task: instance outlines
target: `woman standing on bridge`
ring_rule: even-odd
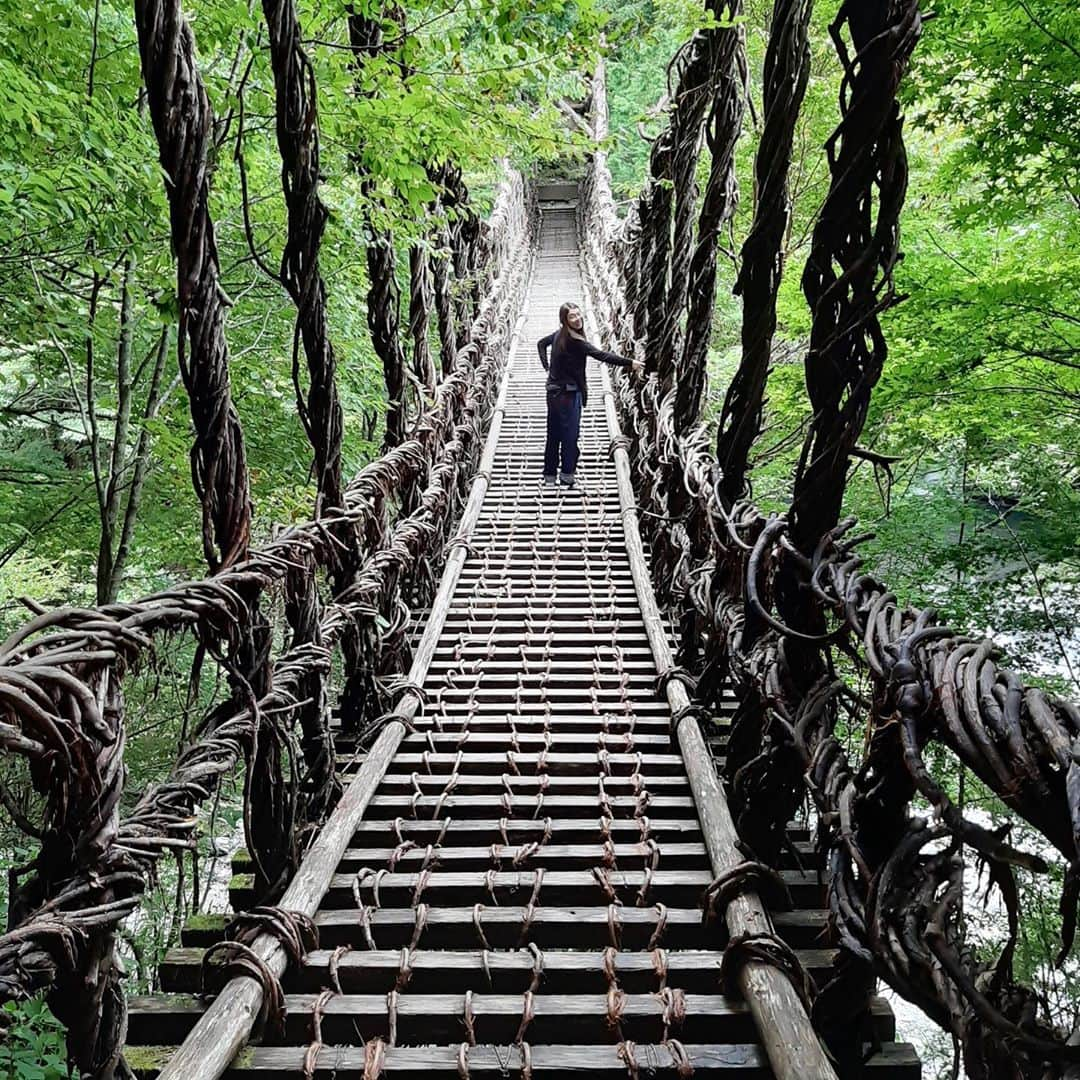
[[[578,444],[581,413],[587,402],[586,358],[591,357],[611,365],[632,369],[635,374],[640,373],[644,365],[638,360],[632,360],[598,348],[585,339],[583,332],[583,315],[578,305],[567,302],[559,310],[560,329],[537,342],[541,364],[548,373],[546,388],[547,418],[547,437],[544,455],[543,478],[545,485],[555,485],[557,477],[562,486],[573,489],[579,451]],[[561,451],[561,475],[559,472]]]

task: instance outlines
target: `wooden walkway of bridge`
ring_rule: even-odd
[[[359,815],[349,790],[326,829],[349,828],[314,917],[321,942],[284,976],[285,1037],[257,1036],[231,1060],[230,1077],[525,1076],[770,1076],[777,1047],[793,1062],[814,1060],[789,1043],[799,1029],[761,1025],[779,1007],[746,964],[739,991],[722,978],[721,961],[732,918],[754,919],[757,901],[739,895],[718,915],[703,920],[703,897],[724,861],[715,766],[694,723],[672,732],[672,706],[683,690],[677,683],[658,693],[657,674],[671,663],[643,561],[636,558],[637,528],[626,474],[612,445],[617,423],[606,371],[593,369],[582,429],[581,486],[574,492],[540,486],[539,459],[544,436],[543,380],[533,343],[553,326],[559,302],[582,295],[572,202],[543,203],[542,238],[528,297],[478,483],[483,498],[471,535],[447,568],[450,602],[427,628],[433,647],[423,683],[424,705],[390,759],[366,761],[341,735],[336,752],[345,781],[365,770],[378,779]],[[212,1029],[192,1031],[208,1005],[198,994],[204,951],[223,936],[225,917],[190,924],[161,967],[162,994],[132,999],[125,1056],[138,1077],[193,1076],[222,1046]],[[827,916],[819,864],[805,829],[790,828],[791,852],[782,871],[794,908],[772,913],[772,923],[812,977],[823,977],[834,955],[820,943]],[[876,997],[864,1074],[882,1080],[916,1080],[921,1068],[912,1047],[896,1041],[891,1009]],[[238,911],[252,903],[244,860],[237,858],[231,900]],[[251,991],[236,1008],[256,1012],[261,992],[255,979],[241,979]],[[722,722],[709,751],[723,754]]]

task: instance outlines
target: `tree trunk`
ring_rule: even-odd
[[[116,600],[116,577],[114,554],[114,540],[119,517],[121,486],[126,465],[127,445],[131,414],[132,386],[131,354],[132,350],[132,279],[134,268],[134,258],[129,254],[124,260],[117,355],[117,411],[105,490],[100,509],[100,533],[97,569],[97,604],[103,605]]]
[[[162,399],[161,386],[167,357],[170,332],[166,325],[160,333],[140,431],[132,462],[132,474],[120,537],[113,560],[112,575],[109,587],[112,600],[117,597],[129,555],[136,519],[141,502],[142,492],[150,461],[151,439],[148,423],[156,416]]]

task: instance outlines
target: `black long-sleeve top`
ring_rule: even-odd
[[[548,387],[576,387],[582,393],[582,407],[587,403],[587,392],[585,365],[587,356],[618,367],[628,367],[632,365],[632,360],[598,348],[586,340],[565,335],[566,344],[564,349],[555,348],[558,335],[558,330],[537,342],[541,364],[548,373]],[[550,347],[552,351],[549,363],[548,352]]]

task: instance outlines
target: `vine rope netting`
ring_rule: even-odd
[[[939,781],[930,760],[969,770],[1064,858],[1062,959],[1072,947],[1080,885],[1080,707],[1025,683],[997,663],[1002,652],[991,642],[956,634],[929,611],[905,606],[863,566],[852,520],[839,520],[847,473],[887,351],[878,316],[896,299],[892,280],[907,176],[896,91],[920,31],[918,5],[910,0],[863,6],[843,2],[830,30],[842,64],[841,121],[827,147],[832,186],[814,232],[803,284],[814,322],[805,370],[814,419],[797,469],[789,513],[767,516],[747,496],[746,461],[758,431],[775,326],[793,127],[807,76],[807,4],[776,0],[765,72],[765,123],[757,156],[757,203],[736,286],[743,298],[743,352],[719,422],[717,450],[697,414],[705,355],[677,346],[693,340],[700,304],[693,291],[715,281],[717,223],[730,211],[728,143],[714,121],[707,133],[713,159],[695,238],[670,208],[695,204],[694,169],[671,165],[692,152],[701,136],[701,81],[712,95],[711,115],[737,125],[741,59],[736,26],[700,31],[673,63],[670,126],[655,140],[644,192],[623,221],[616,212],[604,153],[594,153],[578,210],[589,299],[612,347],[625,352],[645,339],[654,375],[644,386],[621,380],[618,403],[632,451],[635,484],[653,551],[655,584],[680,623],[682,661],[698,675],[697,703],[716,706],[726,684],[739,699],[725,762],[729,799],[748,852],[777,866],[787,824],[809,797],[827,864],[832,938],[842,948],[831,979],[817,995],[812,1015],[840,1063],[856,1061],[862,1036],[855,1019],[880,976],[958,1039],[969,1077],[1058,1076],[1080,1053],[1013,971],[1019,928],[1019,875],[1046,872],[1046,861],[964,814]],[[964,905],[965,858],[985,867],[1002,900],[1007,926],[1004,944],[990,960],[974,948]],[[591,92],[593,135],[607,134],[602,67]],[[713,55],[712,73],[702,74],[693,59]],[[853,672],[871,688],[863,694],[844,672]],[[739,16],[734,2],[716,15]]]

